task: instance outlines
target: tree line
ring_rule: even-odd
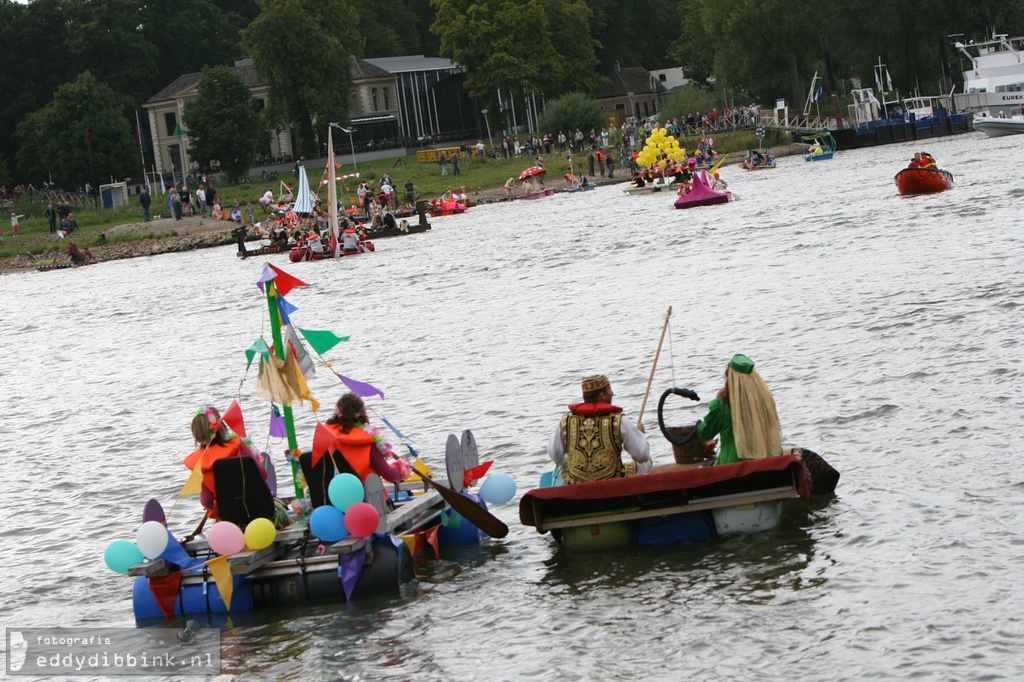
[[[466,68],[466,88],[493,110],[497,91],[545,100],[576,92],[595,99],[615,66],[681,67],[698,85],[741,104],[793,98],[790,63],[806,83],[814,72],[826,75],[821,36],[827,36],[837,89],[842,96],[853,76],[872,86],[873,66],[881,59],[901,93],[937,94],[960,82],[961,60],[951,46],[953,33],[980,40],[993,30],[1018,36],[1024,28],[1024,1],[995,0],[870,3],[865,0],[646,0],[642,4],[605,0],[317,0],[102,0],[34,0],[26,4],[0,0],[0,182],[53,180],[72,185],[136,175],[141,171],[135,113],[143,103],[182,74],[207,70],[202,106],[192,112],[193,123],[211,126],[196,152],[234,156],[238,167],[247,163],[246,150],[219,150],[213,142],[224,137],[251,137],[257,145],[267,129],[286,125],[295,130],[301,150],[309,154],[321,144],[321,121],[347,121],[351,83],[349,59],[417,54],[448,57]],[[223,92],[238,92],[225,68],[242,55],[251,57],[261,78],[270,85],[270,102],[264,111],[243,111]]]

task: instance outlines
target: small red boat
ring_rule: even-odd
[[[896,174],[894,181],[899,193],[903,195],[912,195],[934,193],[943,191],[953,187],[953,175],[947,171],[935,168],[904,168]]]

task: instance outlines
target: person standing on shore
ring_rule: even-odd
[[[47,210],[45,214],[49,227],[49,230],[51,234],[57,231],[56,223],[57,225],[57,212],[54,208],[52,204],[48,204]]]
[[[143,211],[143,222],[150,222],[150,217],[151,197],[147,187],[143,187],[139,197],[139,204]],[[54,232],[54,223],[51,222],[51,232]],[[47,216],[49,221],[51,210],[48,210]]]
[[[441,176],[448,176],[448,161],[445,151],[440,152],[439,164],[441,168]]]
[[[207,197],[203,186],[201,184],[195,193],[198,212],[199,215],[205,217],[207,204]]]

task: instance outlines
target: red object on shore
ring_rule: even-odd
[[[945,170],[930,168],[905,168],[898,172],[893,179],[900,195],[913,195],[940,192],[953,187],[953,175]]]

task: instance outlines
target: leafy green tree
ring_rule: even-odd
[[[267,140],[268,133],[250,93],[249,87],[225,66],[215,66],[204,69],[202,78],[198,85],[198,97],[184,105],[183,120],[188,130],[191,147],[190,155],[206,167],[212,159],[219,161],[220,167],[232,182],[240,180],[246,175],[257,152]]]
[[[516,96],[527,95],[556,96],[568,91],[593,91],[597,82],[595,43],[589,34],[590,11],[586,4],[577,0],[491,0],[487,3],[469,0],[430,0],[437,13],[431,30],[440,38],[440,53],[466,68],[466,86],[471,94],[484,100],[493,109],[498,91]]]
[[[33,112],[46,105],[59,85],[66,82],[72,64],[64,47],[65,36],[69,30],[61,0],[37,0],[27,5],[0,1],[0,79],[0,152],[12,163],[17,158],[18,146],[14,132],[20,122]]]
[[[54,180],[64,186],[84,185],[87,181],[94,185],[109,178],[122,178],[134,172],[137,161],[135,157],[136,141],[122,107],[122,98],[106,85],[98,82],[87,70],[75,80],[60,87],[49,104],[26,118],[18,127],[16,134],[22,143],[18,159],[19,170],[27,177],[40,180],[52,173]]]
[[[539,118],[539,126],[541,131],[549,132],[553,134],[557,131],[565,131],[570,137],[569,132],[578,128],[582,130],[600,129],[606,125],[605,118],[597,101],[583,93],[571,93],[561,97],[547,101],[545,109]]]
[[[364,38],[364,56],[369,58],[398,56],[422,53],[420,34],[417,28],[417,16],[406,0],[388,0],[387,11],[381,13],[379,0],[351,0],[359,15],[359,34]]]
[[[640,8],[631,8],[618,0],[591,0],[587,3],[593,11],[592,36],[602,45],[597,54],[599,61],[598,71],[603,74],[612,73],[616,61],[623,67],[641,66],[650,69],[679,65],[670,48],[679,35],[679,23],[677,17],[689,15],[689,2],[684,3],[679,0],[645,0]],[[708,46],[699,44],[702,52]]]
[[[69,13],[74,29],[68,36],[65,44],[73,64],[85,65],[98,81],[105,83],[115,91],[129,96],[129,102],[141,101],[150,97],[157,72],[157,48],[147,38],[141,29],[139,3],[132,0],[107,0],[103,2],[69,4]]]
[[[362,43],[357,31],[358,17],[353,7],[345,0],[258,0],[261,10],[259,17],[242,32],[243,45],[253,59],[257,72],[268,82],[270,90],[267,113],[270,122],[294,126],[299,139],[299,148],[304,155],[310,156],[318,149],[321,136],[326,137],[326,124],[331,121],[345,121],[349,116],[352,81],[349,54],[359,57],[362,53]]]

